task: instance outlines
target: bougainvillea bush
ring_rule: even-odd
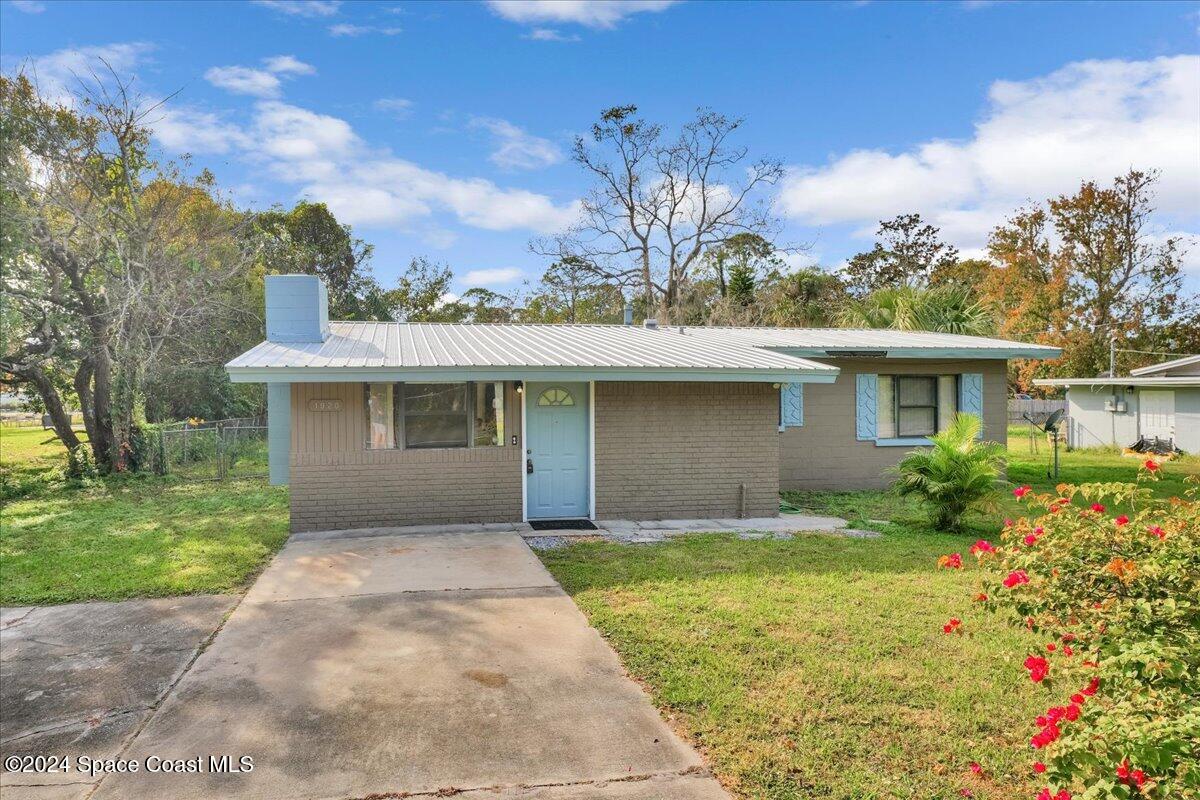
[[[1164,468],[1154,461],[1144,462],[1136,483],[1059,485],[1055,494],[1036,493],[1024,486],[1013,492],[1029,508],[1026,517],[1006,521],[999,542],[978,541],[970,548],[982,575],[976,600],[984,607],[1009,616],[1042,637],[1041,647],[1015,663],[1046,691],[1047,709],[1030,723],[1030,769],[1041,786],[1035,800],[1093,800],[1101,798],[1200,798],[1200,503],[1194,478],[1181,498],[1155,499],[1147,485]],[[948,636],[970,630],[970,620],[955,620],[942,627]],[[938,561],[942,568],[962,568],[962,554],[949,554]]]

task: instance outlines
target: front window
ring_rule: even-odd
[[[473,382],[469,383],[419,383],[369,384],[365,386],[368,449],[402,448],[454,448],[500,446],[504,444],[504,382]]]
[[[957,375],[923,376],[896,376],[880,375],[878,381],[878,409],[877,434],[882,439],[931,436],[949,427],[957,411]]]
[[[400,385],[404,400],[403,413],[404,442],[406,448],[443,448],[468,446],[470,425],[467,403],[467,384],[408,383]]]

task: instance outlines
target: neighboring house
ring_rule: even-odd
[[[1058,357],[1055,348],[985,338],[882,330],[692,328],[619,325],[542,325],[328,322],[325,288],[315,276],[268,276],[266,291],[267,340],[227,364],[232,381],[267,383],[271,482],[290,483],[293,531],[425,523],[496,522],[543,518],[650,519],[775,516],[779,489],[854,489],[884,485],[884,470],[962,411],[982,415],[988,438],[1003,442],[1006,434],[1006,358]]]
[[[1200,355],[1193,355],[1134,370],[1126,377],[1037,379],[1035,385],[1066,387],[1070,422],[1069,441],[1073,447],[1128,446],[1142,438],[1170,440],[1181,450],[1192,453],[1200,452]]]

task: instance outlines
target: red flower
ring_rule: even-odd
[[[1046,650],[1049,652],[1054,652],[1057,648],[1055,643],[1051,642],[1046,645]]]
[[[947,634],[955,632],[961,624],[961,620],[957,618],[951,618],[943,627],[943,632]]]
[[[1121,527],[1128,524],[1129,520],[1128,516],[1124,515],[1120,515],[1113,521],[1117,527]]]
[[[1062,649],[1063,654],[1069,657],[1073,655],[1073,648],[1069,645],[1064,645],[1063,650]]]
[[[942,568],[955,569],[962,569],[962,563],[961,554],[957,553],[940,556],[938,562],[938,566]]]
[[[1067,790],[1063,789],[1058,792],[1054,797],[1053,800],[1071,800],[1071,794]]]
[[[1093,503],[1090,508],[1094,512],[1099,513],[1103,513],[1105,510],[1105,506],[1099,503]]]
[[[1024,661],[1024,665],[1029,672],[1031,680],[1036,683],[1040,683],[1047,675],[1049,671],[1049,665],[1046,659],[1040,656],[1030,656]]]
[[[1099,678],[1093,677],[1086,688],[1082,689],[1080,694],[1090,697],[1096,694],[1099,684]]]
[[[1043,762],[1038,761],[1034,763],[1032,767],[1034,772],[1038,774],[1041,774],[1045,772],[1047,768]]]
[[[976,774],[981,774],[983,770],[981,766],[978,762],[971,762],[969,766],[971,771]]]
[[[1037,542],[1038,538],[1036,535],[1029,534],[1024,539],[1024,543],[1028,546],[1033,546]]]
[[[1137,769],[1131,769],[1127,758],[1118,767],[1116,771],[1116,775],[1122,783],[1140,788],[1144,784],[1146,777],[1144,771]]]
[[[1160,539],[1164,539],[1166,534],[1166,533],[1161,526],[1156,525],[1149,528],[1148,527],[1148,531]]]
[[[1160,465],[1152,459],[1148,459],[1144,462],[1143,467],[1150,472],[1154,472],[1160,469]]]
[[[987,541],[981,539],[971,546],[969,550],[972,555],[978,556],[984,553],[995,552],[995,549],[993,545]]]
[[[1016,498],[1020,499],[1022,498],[1031,491],[1031,487],[1029,485],[1025,485],[1013,490],[1013,494]]]
[[[979,593],[975,599],[978,602],[983,602],[987,601],[988,597],[987,593]]]
[[[1077,693],[1070,696],[1071,702],[1076,704],[1081,705],[1086,702],[1086,698],[1081,693]]]
[[[1005,527],[1011,527],[1014,525],[1014,521],[1011,519],[1005,519],[1004,526]]]
[[[1013,570],[1003,581],[1003,585],[1007,588],[1013,588],[1018,585],[1029,583],[1029,579],[1027,573],[1023,570]]]
[[[1081,710],[1079,705],[1072,703],[1066,708],[1065,718],[1069,721],[1074,721],[1078,719]]]

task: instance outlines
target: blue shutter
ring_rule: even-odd
[[[979,418],[982,424],[983,416],[983,375],[976,373],[960,374],[959,381],[959,398],[958,409],[959,413],[971,414]],[[981,425],[980,439],[983,434]]]
[[[857,439],[861,441],[876,439],[877,421],[877,405],[878,387],[877,374],[857,374],[856,379],[856,423]]]
[[[291,437],[291,383],[267,383],[267,426],[269,482],[273,485],[288,484],[290,471],[289,460]]]
[[[780,392],[781,412],[780,416],[781,424],[784,428],[791,427],[799,427],[803,425],[803,384],[789,383],[782,384]]]

